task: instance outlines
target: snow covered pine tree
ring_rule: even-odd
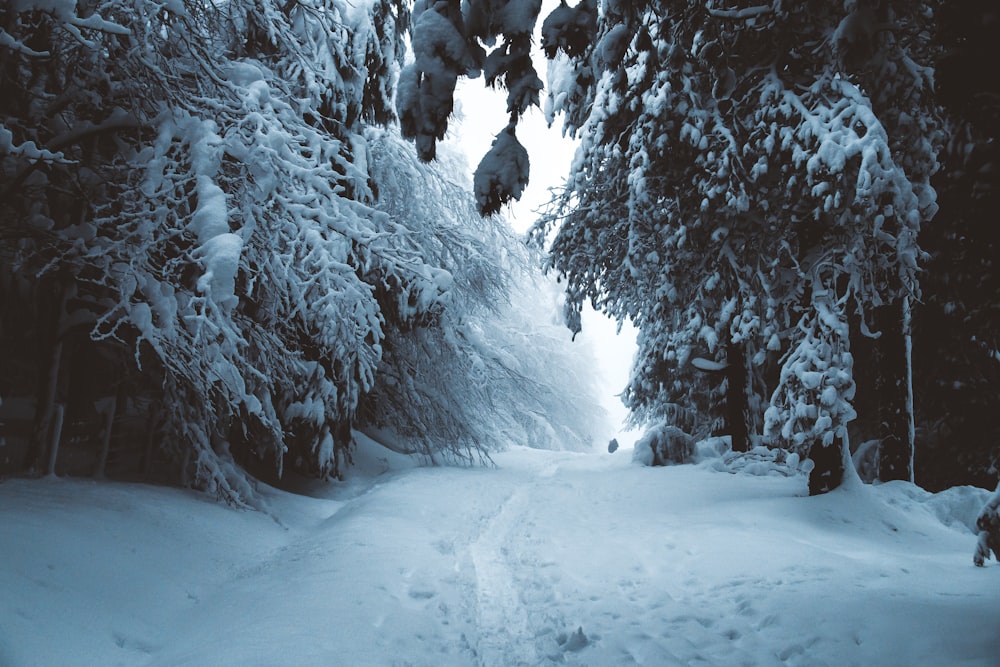
[[[318,476],[338,475],[348,455],[350,427],[360,394],[369,388],[379,360],[383,321],[375,285],[392,285],[391,297],[431,305],[439,292],[433,271],[398,240],[400,232],[373,208],[363,129],[392,118],[391,85],[403,54],[404,5],[392,0],[350,4],[334,0],[305,4],[115,0],[93,7],[31,0],[2,8],[3,87],[18,93],[3,98],[0,132],[5,155],[3,217],[17,227],[18,243],[2,246],[4,263],[27,288],[15,294],[20,300],[45,306],[50,297],[32,286],[31,274],[59,277],[55,326],[79,325],[86,344],[116,350],[101,372],[135,391],[128,410],[150,410],[151,429],[162,434],[159,476],[175,475],[239,504],[253,495],[239,463],[280,476],[285,464]],[[61,387],[80,376],[54,354],[50,381],[36,393],[67,400]]]
[[[428,453],[474,460],[513,440],[541,447],[583,447],[604,434],[602,413],[575,360],[540,313],[506,303],[508,291],[531,291],[530,303],[541,306],[551,295],[530,276],[527,251],[498,225],[482,226],[471,204],[470,186],[417,161],[414,151],[394,134],[392,101],[409,15],[401,1],[283,3],[114,1],[102,4],[99,15],[71,0],[27,2],[0,9],[3,89],[18,91],[0,101],[3,236],[0,245],[0,392],[40,406],[33,462],[55,461],[56,417],[84,412],[109,390],[147,441],[142,470],[154,477],[203,487],[234,503],[254,502],[254,492],[246,471],[275,482],[289,469],[320,477],[338,476],[349,460],[352,428],[390,422]],[[549,378],[578,377],[575,400],[564,400]],[[489,74],[513,82],[517,64],[488,60]],[[45,364],[29,364],[36,339],[43,341]],[[506,53],[527,50],[529,29]],[[503,406],[487,414],[469,396]],[[529,76],[522,94],[538,101]]]
[[[639,330],[637,363],[624,397],[637,422],[668,420],[694,431],[710,430],[712,391],[738,403],[747,423],[728,430],[751,433],[804,454],[813,445],[838,448],[846,461],[853,377],[848,318],[856,316],[865,335],[884,336],[885,382],[881,387],[885,477],[910,477],[913,439],[908,335],[910,302],[918,295],[916,232],[936,211],[929,179],[936,166],[937,121],[930,97],[930,70],[919,62],[927,14],[921,4],[894,0],[821,0],[804,4],[772,3],[723,7],[695,0],[621,2],[583,0],[573,8],[563,2],[542,24],[543,47],[550,58],[548,115],[564,114],[567,130],[583,140],[564,191],[533,230],[534,239],[551,245],[551,266],[566,280],[568,324],[576,330],[584,299],[620,321],[629,317]],[[437,2],[433,7],[449,7],[450,38],[414,25],[414,40],[443,39],[434,53],[453,50],[451,61],[426,65],[422,71],[458,73],[466,62],[476,66],[479,41],[495,38],[504,18],[485,23],[493,30],[464,29],[457,3]],[[691,359],[706,356],[731,368],[720,388],[692,371]],[[518,194],[521,180],[508,175],[489,182],[511,197]],[[530,25],[519,12],[535,3],[510,3],[518,9],[518,31]],[[479,202],[485,212],[495,211],[501,198],[487,197]],[[509,102],[512,126],[522,108]],[[499,167],[489,159],[479,169]]]

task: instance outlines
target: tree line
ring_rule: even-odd
[[[565,287],[564,318],[576,332],[583,302],[638,327],[639,350],[624,398],[636,424],[667,423],[696,436],[726,432],[738,451],[763,443],[826,461],[834,480],[841,466],[861,463],[871,479],[913,479],[929,488],[996,481],[998,355],[995,262],[997,78],[995,13],[988,3],[886,0],[737,2],[580,0],[545,15],[535,1],[459,0],[256,2],[28,0],[0,9],[0,209],[1,408],[8,437],[23,415],[23,448],[7,466],[16,471],[51,469],[61,432],[104,412],[102,469],[115,423],[146,442],[141,464],[236,500],[252,495],[246,471],[267,478],[294,472],[336,477],[349,462],[353,429],[395,427],[417,452],[475,462],[506,441],[585,442],[595,430],[591,396],[574,381],[582,365],[561,349],[544,313],[518,309],[510,294],[541,289],[530,276],[533,257],[492,217],[523,192],[531,165],[516,132],[522,114],[538,104],[582,143],[565,184],[529,234]],[[456,181],[454,156],[439,147],[452,115],[455,84],[464,75],[504,88],[509,117],[468,185]],[[537,26],[549,64],[546,90],[529,54]]]
[[[990,3],[876,0],[788,2],[614,1],[581,0],[575,6],[562,1],[541,23],[542,46],[549,60],[546,113],[582,142],[565,186],[531,232],[549,250],[549,267],[567,283],[567,322],[576,331],[583,302],[638,327],[639,352],[624,399],[636,423],[663,422],[696,434],[727,433],[738,451],[759,444],[782,447],[823,462],[832,487],[854,456],[868,478],[916,480],[932,488],[971,482],[991,486],[997,475],[996,425],[988,408],[997,404],[998,348],[995,333],[994,225],[984,222],[996,199],[997,75],[983,67],[996,54],[997,18]],[[529,175],[515,158],[523,152],[515,133],[526,107],[541,102],[535,71],[524,58],[525,15],[540,19],[537,3],[481,2],[471,21],[453,2],[417,2],[414,47],[420,55],[411,67],[421,95],[401,96],[402,114],[434,120],[408,128],[418,145],[433,146],[446,117],[448,90],[438,83],[470,70],[507,85],[510,119],[477,171],[479,210],[487,215],[519,194]],[[482,44],[501,43],[487,54]],[[443,23],[449,30],[421,29]]]

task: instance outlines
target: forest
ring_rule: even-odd
[[[965,484],[995,486],[1000,447],[1000,280],[995,272],[999,93],[997,9],[987,0],[735,0],[581,1],[543,12],[539,0],[377,0],[14,0],[0,10],[0,476],[70,473],[167,482],[205,489],[234,504],[254,504],[254,479],[277,485],[292,475],[338,479],[350,465],[357,432],[436,462],[479,464],[512,443],[547,449],[593,449],[609,438],[588,370],[591,352],[567,344],[585,303],[640,332],[631,378],[622,395],[633,425],[657,434],[676,428],[695,440],[726,435],[734,452],[765,446],[815,461],[816,493],[833,489],[849,464],[868,481],[908,480],[932,491]],[[530,180],[529,155],[517,138],[518,121],[534,107],[580,144],[571,170],[524,240],[509,231],[502,214]],[[463,157],[440,145],[453,121],[456,83],[464,76],[504,90],[509,118],[467,184]],[[538,73],[530,57],[537,29],[549,68]]]

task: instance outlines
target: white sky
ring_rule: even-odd
[[[550,199],[549,188],[561,185],[569,169],[578,142],[562,137],[560,120],[551,128],[547,127],[541,109],[534,108],[518,123],[517,138],[528,150],[530,162],[530,181],[521,199],[504,211],[513,228],[522,234],[532,225],[536,217],[534,212]],[[626,386],[635,345],[635,329],[627,323],[619,336],[616,332],[617,324],[587,306],[583,312],[583,331],[576,339],[591,343],[597,355],[600,366],[598,370],[604,389],[604,405],[619,428],[618,441],[624,447],[629,447],[640,434],[633,432],[624,432],[621,423],[628,414],[617,395]],[[489,149],[495,136],[507,125],[506,91],[487,89],[482,78],[471,80],[462,78],[459,82],[456,109],[461,125],[449,134],[448,140],[458,142],[465,153],[472,171]],[[539,76],[545,81],[546,65],[536,37],[534,59]],[[546,15],[549,7],[543,7],[542,16]]]

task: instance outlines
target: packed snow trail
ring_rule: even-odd
[[[590,455],[516,449],[497,456],[497,468],[411,468],[356,479],[327,500],[268,491],[273,515],[233,511],[181,490],[69,480],[7,481],[0,490],[0,665],[287,665],[412,666],[619,665],[996,666],[1000,655],[1000,566],[972,567],[975,537],[965,525],[989,492],[966,488],[932,496],[911,485],[895,483],[808,499],[803,477],[731,475],[705,465],[652,469],[630,464],[627,453]]]

